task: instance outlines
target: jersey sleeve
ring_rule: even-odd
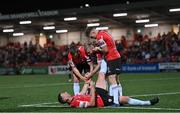
[[[98,53],[96,55],[97,59],[97,63],[101,63],[102,59],[102,55]]]
[[[82,101],[77,100],[73,101],[70,105],[72,107],[80,108],[84,108],[88,107],[87,104],[88,106],[88,101]]]
[[[80,101],[79,103],[79,107],[82,108],[86,108],[88,104],[88,101]]]
[[[68,60],[72,60],[72,55],[69,51],[68,56]]]
[[[73,61],[71,53],[69,51],[68,56],[68,62],[69,66],[73,68],[74,66],[75,68],[75,65]]]
[[[79,49],[80,55],[84,58],[85,58],[87,62],[91,62],[91,60],[89,56],[87,54],[84,47],[82,46],[80,46]]]

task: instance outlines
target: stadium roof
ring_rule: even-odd
[[[0,35],[10,35],[12,34],[3,33],[2,30],[6,28],[12,28],[16,31],[14,32],[35,33],[45,32],[50,33],[55,33],[55,30],[43,30],[43,26],[47,26],[54,25],[58,29],[68,29],[69,31],[84,30],[88,23],[100,23],[101,26],[107,26],[111,28],[122,27],[122,28],[127,27],[133,27],[137,28],[140,27],[144,27],[144,24],[134,22],[139,19],[149,19],[150,23],[156,23],[160,25],[167,24],[180,24],[180,12],[169,12],[169,9],[174,8],[179,8],[180,4],[179,0],[173,0],[169,1],[161,0],[139,0],[141,1],[130,0],[130,2],[125,1],[121,1],[121,3],[117,1],[105,0],[96,0],[97,2],[93,2],[89,3],[90,7],[86,7],[80,8],[80,4],[86,4],[85,0],[82,2],[75,2],[76,0],[72,3],[72,1],[68,0],[65,2],[60,0],[62,4],[53,1],[49,2],[44,1],[42,4],[33,2],[25,2],[21,1],[22,5],[17,5],[20,2],[14,2],[17,0],[14,0],[10,6],[6,8],[1,8],[1,12],[4,12],[0,16]],[[33,22],[28,25],[20,25],[18,22],[22,20],[30,20]],[[113,17],[113,13],[127,13],[127,16],[121,17]],[[73,21],[64,21],[64,17],[77,17],[77,20]],[[11,5],[15,5],[15,3],[18,7],[11,7]],[[16,13],[14,16],[10,14]],[[4,10],[8,8],[8,11]],[[91,0],[86,0],[89,2]],[[96,5],[91,5],[94,3]],[[51,6],[51,2],[53,2],[52,4]]]
[[[136,2],[145,1],[153,1],[151,0],[2,0],[0,4],[0,13],[4,14],[15,13],[29,12],[33,11],[42,10],[48,10],[65,9],[78,8],[83,7],[86,5],[84,4],[89,4],[91,7],[98,6],[114,4],[126,4],[128,2],[132,3]]]

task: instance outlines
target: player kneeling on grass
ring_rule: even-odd
[[[78,107],[82,108],[93,107],[98,107],[111,106],[113,103],[113,97],[111,96],[109,96],[108,91],[106,89],[106,84],[101,84],[100,86],[97,82],[98,86],[96,84],[96,88],[94,82],[90,81],[88,82],[86,82],[83,87],[81,92],[78,95],[72,96],[68,93],[67,92],[61,93],[59,93],[58,97],[58,101],[63,104],[67,103],[68,104],[72,107]],[[150,100],[144,101],[136,99],[131,98],[127,96],[120,96],[119,98],[119,102],[120,104],[124,104],[140,106],[144,106],[157,104],[159,102],[159,98],[157,97]],[[90,89],[88,95],[87,93],[88,89]]]

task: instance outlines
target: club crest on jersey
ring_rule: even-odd
[[[112,102],[112,99],[108,99],[108,102]]]

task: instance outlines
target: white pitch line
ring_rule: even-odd
[[[70,106],[66,106],[54,105],[35,105],[33,106],[28,106],[29,107],[43,107],[56,108],[70,108]],[[22,107],[26,107],[26,106],[22,106]]]
[[[149,96],[158,96],[169,95],[173,95],[180,94],[180,92],[172,92],[168,93],[161,93],[149,94],[137,95],[133,95],[129,97],[136,97]],[[45,106],[46,105],[57,104],[60,102],[47,102],[49,103],[44,103],[32,104],[20,105],[17,107],[34,107],[39,106],[39,107],[43,105]],[[52,107],[53,107],[53,106],[52,105]]]
[[[133,95],[129,97],[140,97],[153,96],[158,96],[171,95],[175,95],[180,94],[180,92],[172,92],[168,93],[161,93],[149,94],[137,95]]]
[[[107,109],[105,108],[112,109],[129,109],[144,110],[159,110],[174,111],[180,111],[180,109],[174,108],[161,108],[147,107],[148,106],[144,107],[140,107],[136,106],[137,107],[103,107],[100,109]],[[71,106],[67,106],[53,105],[36,105],[38,106],[34,106],[32,107],[46,108],[68,108]]]
[[[0,89],[7,89],[22,88],[28,88],[41,87],[54,86],[58,86],[65,85],[74,84],[72,83],[54,83],[50,84],[44,84],[30,85],[19,86],[7,87],[5,86],[1,87],[0,85]],[[126,82],[127,81],[155,81],[170,80],[175,80],[180,79],[180,77],[175,77],[177,78],[166,78],[152,79],[136,79],[126,80],[121,80]],[[79,83],[82,84],[84,83]]]
[[[156,81],[169,80],[175,80],[180,79],[180,77],[176,77],[172,78],[156,78],[142,79],[137,79],[125,80],[121,80],[124,81]]]
[[[47,102],[49,103],[44,103],[32,104],[22,105],[18,105],[21,107],[31,107],[41,105],[50,105],[48,104],[52,105],[50,104],[56,104],[60,102]]]
[[[26,85],[22,86],[8,87],[0,87],[0,89],[5,89],[5,88],[9,89],[10,87],[10,89],[17,88],[27,88],[40,87],[54,86],[67,85],[72,84],[74,83],[55,83],[51,84],[46,84],[32,85]]]
[[[135,106],[137,107],[103,107],[106,108],[110,109],[108,108],[112,109],[111,108],[115,109],[113,108],[118,109],[122,109],[120,108],[125,109],[135,109],[148,110],[161,110],[174,111],[180,111],[180,109],[174,108],[161,108],[147,107],[141,107]]]

